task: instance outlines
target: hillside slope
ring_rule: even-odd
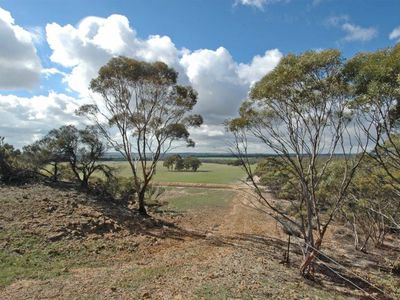
[[[207,203],[208,207],[195,206],[185,211],[175,211],[165,204],[151,210],[152,218],[144,220],[128,209],[101,202],[67,188],[62,189],[39,185],[20,187],[0,187],[0,262],[2,271],[0,277],[0,299],[136,299],[140,298],[159,299],[226,299],[230,298],[249,299],[358,299],[362,297],[369,299],[365,294],[344,281],[326,272],[318,276],[316,281],[305,281],[298,275],[297,266],[302,256],[292,253],[290,266],[281,263],[286,246],[286,236],[277,225],[263,214],[246,205],[246,194],[231,186],[237,196],[223,203]],[[392,276],[386,271],[378,271],[370,266],[381,264],[381,260],[372,254],[357,254],[359,265],[353,268],[361,274],[370,273],[369,280],[381,279],[380,284],[388,291],[391,285],[400,287],[400,279]],[[337,252],[333,246],[340,241],[333,238],[325,247],[331,253],[340,255],[341,261],[351,262],[356,258],[345,251]],[[370,295],[379,299],[391,299],[370,287],[363,285]],[[166,204],[174,194],[166,194],[163,200]],[[299,249],[293,245],[291,249],[299,254]]]

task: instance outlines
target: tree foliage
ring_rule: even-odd
[[[171,148],[173,141],[184,140],[188,146],[194,146],[194,142],[189,137],[188,127],[199,126],[203,123],[200,115],[189,115],[197,102],[197,93],[190,86],[182,86],[177,84],[177,72],[162,62],[147,63],[124,57],[117,57],[112,59],[100,69],[97,77],[91,81],[90,88],[94,93],[101,96],[102,103],[82,106],[78,113],[86,116],[95,123],[100,131],[114,149],[123,155],[128,162],[132,172],[134,186],[138,196],[140,213],[146,215],[145,200],[145,192],[153,177],[159,157]],[[119,137],[115,138],[115,131],[118,132]]]
[[[399,141],[400,111],[400,43],[394,47],[370,53],[361,53],[357,55],[348,62],[346,66],[346,75],[351,82],[355,94],[354,107],[363,112],[364,123],[368,124],[372,124],[371,129],[364,125],[365,129],[365,133],[370,139],[374,141],[375,147],[374,151],[371,153],[371,157],[378,161],[394,182],[400,183],[400,178],[394,174],[400,172],[400,145]]]

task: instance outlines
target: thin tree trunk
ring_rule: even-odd
[[[359,240],[356,224],[356,219],[354,213],[353,216],[353,220],[352,225],[353,229],[354,241],[354,246],[357,251],[359,247]]]
[[[138,210],[140,214],[140,215],[144,216],[148,216],[147,211],[145,207],[145,188],[142,188],[138,194],[138,202],[139,206]]]
[[[371,233],[369,233],[364,242],[364,243],[360,249],[360,251],[365,253],[367,252],[366,250],[367,244],[371,236]]]
[[[306,246],[306,253],[302,264],[300,267],[300,272],[303,277],[307,277],[315,275],[314,274],[314,268],[313,263],[315,259],[315,258],[318,254],[318,251],[321,245],[322,239],[323,238],[319,238],[312,247],[308,246]]]
[[[89,178],[87,177],[83,177],[82,182],[81,180],[81,184],[80,184],[82,189],[87,190],[89,188],[89,184],[88,182]]]
[[[58,168],[58,163],[54,163],[54,168],[53,181],[56,182],[58,181],[58,171],[59,173]]]

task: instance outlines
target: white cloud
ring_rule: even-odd
[[[340,27],[340,25],[344,23],[349,21],[350,19],[351,18],[347,15],[340,15],[336,16],[332,16],[326,19],[325,21],[325,25],[330,26],[336,27]]]
[[[264,56],[255,56],[250,64],[244,64],[235,62],[227,49],[221,47],[216,50],[203,49],[184,54],[180,61],[192,86],[199,92],[199,101],[196,108],[197,112],[204,114],[206,116],[206,120],[212,124],[220,124],[227,118],[237,114],[240,104],[246,96],[251,84],[258,80],[277,65],[282,55],[277,49],[266,51]]]
[[[0,7],[0,39],[1,43],[0,50],[0,89],[32,88],[39,83],[41,64],[36,52],[33,35],[28,31],[21,27],[15,24],[14,20],[10,13]]]
[[[342,41],[349,42],[357,41],[366,42],[372,40],[378,36],[378,30],[373,27],[364,27],[354,24],[350,22],[350,17],[347,15],[341,15],[337,16],[333,16],[329,18],[325,21],[325,25],[333,27],[339,28],[347,34],[342,38]]]
[[[209,125],[203,124],[198,128],[194,128],[191,133],[194,135],[198,135],[210,137],[220,137],[225,135],[225,131],[222,125]]]
[[[13,95],[0,95],[0,118],[2,121],[0,127],[0,136],[5,136],[7,141],[18,147],[34,141],[34,139],[39,138],[52,129],[67,124],[79,124],[79,119],[74,115],[74,111],[79,107],[79,102],[75,99],[66,95],[52,92],[47,95],[30,97],[20,97]]]
[[[127,17],[120,15],[112,15],[107,18],[93,17],[88,17],[84,19],[75,27],[71,25],[60,26],[58,23],[47,24],[46,28],[47,40],[52,51],[51,60],[63,66],[72,68],[71,73],[66,76],[65,79],[71,89],[78,92],[83,95],[87,95],[87,90],[90,80],[96,76],[98,69],[108,61],[113,56],[123,55],[143,60],[150,61],[161,60],[168,64],[176,67],[177,63],[178,51],[169,37],[156,35],[152,36],[145,40],[137,38],[136,33],[130,26]]]
[[[396,41],[400,42],[400,26],[399,26],[394,29],[393,30],[390,34],[389,37],[389,39],[394,40],[398,40]]]
[[[364,42],[369,41],[378,36],[378,32],[376,28],[370,27],[363,27],[359,26],[349,23],[345,23],[340,27],[347,33],[343,40],[350,42],[353,41],[360,41]]]
[[[282,57],[282,53],[277,49],[272,49],[274,50],[269,50],[265,52],[264,56],[257,55],[253,57],[252,61],[250,65],[241,63],[240,62],[238,71],[239,73],[239,77],[248,83],[253,84],[260,79],[266,74],[273,70]]]
[[[203,49],[192,51],[185,49],[178,49],[168,36],[151,35],[146,39],[138,38],[136,31],[131,27],[127,18],[121,15],[112,15],[108,18],[88,17],[82,20],[77,26],[67,25],[63,26],[53,23],[46,26],[47,39],[52,51],[51,60],[71,70],[64,78],[71,90],[76,91],[83,97],[89,95],[88,87],[90,80],[96,76],[99,68],[107,62],[112,56],[123,55],[142,60],[149,61],[160,60],[174,67],[180,73],[180,82],[189,83],[199,92],[199,100],[196,108],[196,112],[203,114],[207,122],[220,123],[226,118],[236,114],[241,101],[245,98],[250,84],[259,79],[279,62],[282,55],[277,49],[264,52],[264,56],[255,56],[250,65],[235,62],[227,49],[221,47],[215,50]]]
[[[217,123],[221,123],[226,118],[236,113],[241,102],[246,96],[248,85],[240,80],[237,71],[237,65],[228,51],[225,48],[221,47],[216,50],[201,49],[190,53],[184,54],[180,62],[184,68],[187,76],[191,84],[199,93],[199,100],[196,108],[196,112],[203,114],[208,122]]]
[[[263,9],[264,6],[267,2],[267,0],[237,0],[235,3],[235,5],[237,5],[239,4],[247,6],[251,6],[255,7],[259,9]]]
[[[291,1],[292,0],[236,0],[234,3],[235,6],[240,5],[249,6],[254,7],[258,9],[263,10],[266,5],[276,3],[283,2],[287,3]]]
[[[41,73],[47,78],[48,78],[53,75],[60,75],[64,76],[68,75],[66,73],[61,71],[56,68],[52,67],[53,68],[46,68],[42,69]]]

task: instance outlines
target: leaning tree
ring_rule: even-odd
[[[189,114],[197,102],[197,93],[190,87],[177,84],[178,73],[164,63],[160,62],[149,63],[125,57],[115,57],[100,69],[97,77],[91,81],[90,88],[94,93],[101,96],[97,104],[84,105],[79,109],[78,114],[87,116],[96,125],[112,147],[122,155],[128,161],[133,177],[133,184],[138,197],[139,211],[142,215],[147,215],[145,204],[145,193],[154,175],[157,163],[162,155],[170,149],[175,140],[184,140],[188,146],[194,146],[194,142],[189,137],[188,127],[202,125],[202,116]]]
[[[234,135],[235,139],[232,150],[238,155],[256,192],[257,208],[264,207],[264,211],[282,224],[284,228],[302,237],[302,247],[304,258],[301,268],[302,276],[308,276],[313,270],[313,263],[329,226],[345,198],[346,192],[363,155],[365,147],[361,147],[359,143],[367,143],[360,137],[357,125],[352,119],[351,108],[352,97],[347,83],[343,75],[343,62],[340,52],[336,50],[326,50],[319,52],[306,52],[300,55],[289,55],[283,58],[275,69],[264,77],[252,87],[249,99],[244,102],[240,109],[240,117],[227,122],[227,127]],[[248,141],[261,142],[265,147],[266,152],[277,154],[298,189],[295,199],[287,201],[274,201],[269,198],[256,180],[247,157]],[[329,197],[320,197],[322,184],[332,173],[336,171],[336,176],[340,176],[335,185],[330,186]],[[334,159],[339,153],[341,162],[339,170],[332,168]]]

